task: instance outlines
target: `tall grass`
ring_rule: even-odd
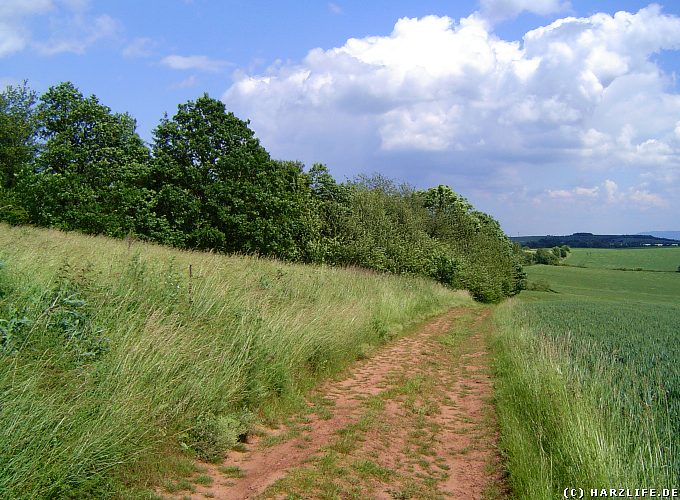
[[[470,302],[469,297],[421,279],[380,275],[359,271],[295,265],[249,257],[227,257],[213,254],[177,251],[158,246],[2,225],[0,229],[0,405],[0,496],[14,498],[55,498],[117,497],[130,494],[132,485],[154,480],[152,464],[163,461],[168,451],[183,448],[208,459],[218,457],[254,421],[276,406],[295,404],[314,383],[343,369],[369,346],[384,342],[419,320],[454,305]]]
[[[548,279],[553,293],[525,293],[523,297],[500,306],[496,312],[497,332],[492,343],[496,354],[497,400],[503,447],[507,454],[511,483],[518,496],[524,498],[558,498],[566,487],[597,488],[674,487],[680,479],[680,381],[678,338],[680,315],[676,292],[679,282],[671,275],[537,266],[529,269],[529,280]]]

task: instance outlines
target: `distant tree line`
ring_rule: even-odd
[[[13,224],[29,224],[121,238],[131,236],[180,248],[256,254],[292,261],[358,266],[381,272],[404,273],[429,277],[451,287],[468,289],[480,301],[493,302],[518,292],[525,285],[521,250],[509,240],[493,217],[478,211],[446,185],[421,191],[377,175],[338,183],[323,164],[315,164],[306,171],[300,162],[273,160],[245,122],[226,110],[223,103],[206,95],[180,105],[173,117],[164,116],[153,132],[152,144],[146,145],[136,132],[136,121],[128,114],[114,113],[93,95],[86,97],[69,81],[50,88],[39,97],[25,82],[0,92],[0,220]]]
[[[567,245],[572,248],[629,248],[649,246],[662,246],[677,245],[680,241],[647,235],[597,235],[590,233],[575,233],[571,235],[561,236],[528,236],[512,237],[511,240],[522,245],[533,249]]]

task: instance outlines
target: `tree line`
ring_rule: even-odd
[[[69,81],[52,87],[40,96],[24,82],[0,92],[0,220],[12,224],[29,224],[121,238],[131,236],[180,248],[254,254],[291,261],[333,265],[353,265],[381,272],[414,274],[432,278],[450,287],[468,289],[480,301],[493,302],[518,292],[525,285],[521,250],[509,240],[493,217],[476,210],[469,202],[445,185],[421,191],[376,174],[342,182],[335,181],[326,166],[318,163],[307,169],[299,162],[273,159],[245,122],[226,110],[222,102],[206,95],[180,105],[173,117],[164,116],[154,131],[149,146],[137,135],[135,118],[126,113],[114,113],[93,95],[86,97]]]

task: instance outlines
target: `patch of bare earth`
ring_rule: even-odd
[[[294,424],[250,437],[242,453],[230,452],[222,465],[201,464],[203,484],[193,484],[191,490],[164,497],[237,499],[254,498],[427,498],[460,498],[465,499],[502,498],[506,496],[497,447],[497,428],[491,401],[492,389],[486,340],[490,325],[488,308],[457,308],[427,324],[415,333],[397,340],[381,349],[374,357],[356,363],[344,380],[327,382],[310,397],[310,413],[298,416]]]

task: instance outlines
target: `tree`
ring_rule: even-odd
[[[87,98],[69,81],[50,88],[40,99],[37,115],[41,125],[40,137],[44,142],[41,153],[35,160],[33,169],[24,179],[20,188],[32,221],[38,224],[80,230],[87,233],[120,236],[136,231],[136,226],[149,194],[143,187],[148,170],[149,151],[135,131],[135,120],[127,114],[113,113],[93,95]]]
[[[37,99],[37,93],[29,88],[25,80],[20,86],[7,86],[5,90],[0,93],[0,164],[1,172],[0,187],[7,189],[12,189],[16,186],[20,171],[33,162],[38,149],[37,139],[38,123],[35,106]]]
[[[28,222],[28,215],[15,188],[23,172],[30,168],[38,149],[37,135],[38,125],[35,105],[37,96],[25,81],[19,86],[7,86],[4,91],[0,92],[0,220],[14,224],[21,224]]]
[[[310,189],[300,163],[273,161],[245,122],[226,110],[223,103],[205,94],[196,100],[180,105],[176,114],[170,120],[166,115],[154,132],[152,188],[156,191],[154,212],[168,222],[174,240],[183,246],[197,248],[212,248],[228,252],[256,253],[290,259],[304,258],[308,229]]]

